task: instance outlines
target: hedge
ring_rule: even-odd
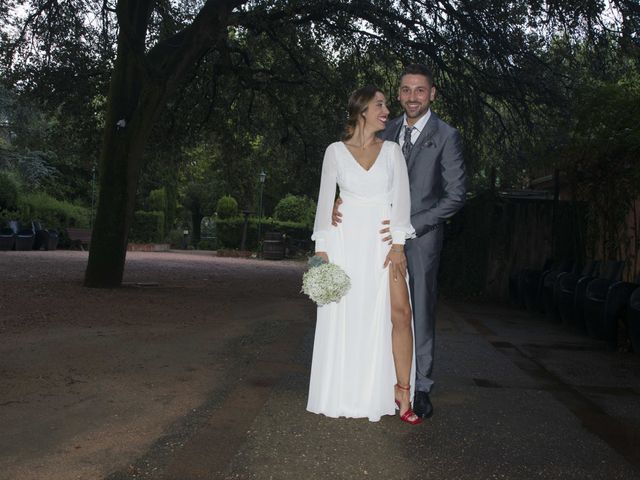
[[[129,239],[131,242],[144,243],[161,243],[164,239],[164,212],[160,211],[140,211],[134,212],[134,217],[129,234]]]
[[[244,217],[236,217],[227,219],[215,219],[217,243],[221,248],[239,249],[241,244],[244,222]],[[306,224],[297,222],[281,222],[268,217],[262,219],[261,228],[263,239],[265,233],[269,231],[276,231],[281,232],[292,238],[299,239],[310,239],[312,232]],[[258,248],[258,217],[249,217],[247,229],[247,240],[246,248],[249,250],[254,250]]]

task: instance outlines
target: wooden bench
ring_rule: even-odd
[[[92,233],[90,229],[83,228],[69,227],[66,231],[72,247],[77,247],[84,251],[85,244],[88,247],[91,241],[91,233]]]

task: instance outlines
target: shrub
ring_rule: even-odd
[[[216,219],[217,242],[219,247],[234,249],[240,248],[244,224],[244,218],[240,217],[235,217],[228,219]],[[278,231],[283,233],[292,238],[305,240],[310,239],[312,231],[306,224],[297,222],[281,222],[269,217],[262,219],[261,226],[262,237],[267,231]],[[258,217],[250,217],[247,226],[247,233],[246,248],[250,250],[254,250],[258,248]]]
[[[134,213],[134,217],[129,234],[129,239],[134,242],[145,243],[159,243],[163,241],[164,235],[164,212],[160,211],[154,211],[150,212],[144,211],[137,211]]]
[[[309,225],[304,223],[298,222],[280,221],[276,221],[271,227],[270,229],[280,231],[284,233],[288,237],[293,238],[299,240],[309,240],[312,234],[312,230]],[[263,232],[265,231],[263,227]]]
[[[18,205],[19,188],[17,183],[11,175],[5,172],[0,172],[0,210],[15,210]]]
[[[223,218],[218,217],[215,221],[216,227],[216,236],[219,245],[226,248],[232,248],[236,249],[240,247],[244,222],[243,217]]]
[[[315,202],[309,198],[303,195],[299,196],[289,194],[281,199],[275,207],[274,216],[278,221],[284,221],[302,223],[309,225],[313,223],[316,207]]]
[[[222,196],[218,201],[216,211],[219,219],[227,219],[238,216],[238,203],[233,197],[229,196]]]
[[[206,238],[199,241],[196,249],[201,250],[216,250],[217,248],[217,243],[216,239],[212,238]]]
[[[58,229],[60,230],[70,226],[88,228],[90,221],[90,209],[64,201],[58,200],[45,193],[33,193],[20,196],[18,203],[18,208],[21,219],[26,221],[36,219],[41,221],[45,227]]]

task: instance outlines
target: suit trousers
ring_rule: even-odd
[[[405,249],[410,277],[409,286],[413,312],[416,365],[416,378],[415,389],[419,391],[430,392],[434,382],[431,378],[434,359],[435,323],[437,296],[437,278],[443,239],[443,228],[436,228],[415,239],[407,240]]]

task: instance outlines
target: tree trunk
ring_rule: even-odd
[[[120,27],[117,57],[111,81],[100,163],[100,191],[87,268],[85,274],[85,286],[106,288],[120,286],[123,277],[129,229],[135,207],[135,199],[144,148],[154,123],[169,93],[173,92],[185,74],[226,32],[229,15],[234,8],[247,0],[207,0],[191,26],[145,52],[146,32],[153,4],[152,0],[120,0],[116,8]]]
[[[135,53],[131,51],[119,51],[111,83],[104,138],[100,160],[101,170],[101,186],[89,255],[89,260],[85,276],[85,287],[115,287],[120,285],[123,275],[129,229],[135,207],[136,192],[144,148],[155,119],[160,109],[164,96],[161,90],[143,79],[143,72]]]

